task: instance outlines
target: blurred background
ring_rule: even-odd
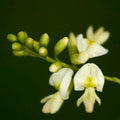
[[[106,81],[103,93],[97,93],[103,102],[100,108],[96,102],[94,112],[91,114],[87,114],[84,109],[83,105],[79,108],[76,107],[76,102],[77,98],[81,96],[82,92],[72,92],[69,100],[65,102],[60,111],[53,115],[45,114],[41,113],[42,106],[39,101],[44,97],[57,91],[48,84],[49,77],[51,73],[47,70],[50,64],[38,58],[27,57],[21,58],[13,56],[11,48],[11,43],[6,39],[7,33],[12,33],[16,34],[22,30],[27,32],[29,36],[33,37],[35,40],[39,40],[40,36],[41,35],[46,32],[50,35],[49,53],[52,57],[53,49],[53,45],[60,39],[65,36],[68,36],[69,32],[73,31],[76,35],[82,32],[85,35],[86,30],[89,25],[93,25],[96,30],[99,26],[104,26],[106,30],[110,30],[111,34],[109,41],[104,46],[109,49],[109,54],[98,58],[91,59],[89,62],[93,62],[97,64],[102,70],[105,75],[120,77],[120,6],[119,0],[57,0],[0,0],[0,97],[0,108],[1,112],[0,119],[3,120],[67,120],[77,120],[75,119],[84,120],[120,120],[120,85]],[[66,61],[69,57],[65,57]]]

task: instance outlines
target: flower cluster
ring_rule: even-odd
[[[84,65],[75,73],[74,77],[73,75],[74,73],[73,69],[69,68],[61,68],[60,70],[56,71],[57,69],[55,68],[59,68],[58,65],[50,66],[50,70],[56,72],[51,75],[49,80],[49,84],[53,86],[57,89],[57,93],[53,94],[42,99],[40,102],[45,104],[42,110],[45,113],[50,113],[52,114],[58,111],[61,107],[63,103],[63,101],[69,99],[69,96],[74,85],[74,90],[77,91],[85,91],[83,95],[77,100],[77,106],[79,107],[82,102],[84,103],[86,112],[90,113],[93,112],[95,100],[96,101],[100,104],[99,105],[101,104],[101,100],[100,99],[97,95],[95,91],[96,90],[100,92],[102,92],[104,84],[104,76],[102,72],[98,66],[96,64],[92,63],[88,63]],[[102,27],[98,29],[94,34],[93,29],[91,26],[90,26],[87,31],[87,35],[84,39],[82,34],[81,34],[76,37],[75,37],[73,33],[70,33],[68,47],[69,53],[71,60],[72,64],[78,65],[81,64],[86,63],[89,58],[91,58],[101,56],[106,54],[107,52],[108,54],[108,50],[103,47],[102,44],[107,40],[109,36],[109,32],[105,31],[104,30]]]
[[[106,79],[110,81],[115,82],[120,84],[120,80],[118,78],[114,78],[106,76],[104,76],[101,70],[96,64],[92,63],[85,63],[91,58],[92,58],[104,55],[108,53],[108,49],[107,49],[102,46],[108,39],[110,35],[109,31],[105,31],[103,27],[101,27],[97,30],[94,33],[92,25],[87,29],[86,36],[85,38],[82,34],[78,34],[80,35],[76,36],[72,33],[70,33],[69,37],[65,37],[60,40],[55,44],[54,49],[54,59],[48,56],[48,52],[47,48],[49,41],[49,37],[46,33],[41,36],[39,41],[34,40],[33,38],[29,37],[28,36],[26,32],[19,32],[16,37],[16,35],[12,34],[8,34],[7,38],[11,43],[12,41],[12,46],[13,54],[16,56],[27,56],[38,57],[52,63],[49,68],[49,71],[53,73],[52,74],[49,79],[49,84],[54,87],[56,88],[56,93],[55,93],[44,98],[39,102],[44,103],[44,105],[42,109],[43,113],[48,113],[53,114],[57,112],[61,107],[66,99],[67,100],[68,100],[72,90],[74,88],[75,91],[84,91],[83,95],[78,99],[76,103],[78,108],[82,102],[83,103],[85,107],[86,112],[91,113],[93,112],[94,108],[95,101],[97,101],[99,105],[101,105],[101,101],[99,97],[97,96],[96,91],[101,92],[103,91],[104,84],[105,80]],[[68,48],[68,53],[70,57],[71,64],[70,65],[62,61],[58,58],[58,56],[65,48]]]

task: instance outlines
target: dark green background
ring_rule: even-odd
[[[100,108],[96,103],[94,112],[91,114],[87,114],[84,110],[83,104],[80,108],[76,108],[76,102],[77,98],[81,96],[81,92],[72,92],[69,100],[65,102],[60,111],[53,115],[46,115],[41,112],[42,106],[39,102],[41,98],[55,92],[55,89],[48,84],[49,77],[50,73],[49,74],[48,68],[50,64],[40,59],[36,58],[27,57],[21,58],[16,57],[12,55],[11,44],[7,41],[6,36],[8,33],[12,33],[16,34],[20,31],[23,30],[27,32],[29,36],[33,37],[34,39],[39,40],[40,35],[44,33],[48,33],[50,37],[49,53],[52,55],[52,49],[54,44],[61,38],[68,35],[72,30],[76,34],[81,33],[81,32],[85,34],[86,29],[89,25],[93,25],[96,29],[101,26],[103,26],[111,32],[111,36],[109,40],[104,46],[109,49],[109,54],[98,58],[92,59],[89,61],[95,63],[102,69],[103,73],[107,75],[120,77],[120,9],[120,5],[119,0],[55,0],[0,0],[0,97],[0,108],[1,112],[0,119],[3,120],[67,120],[65,119],[72,120],[120,120],[120,85],[114,83],[106,82],[103,93],[98,93],[98,94],[102,100],[102,105]]]

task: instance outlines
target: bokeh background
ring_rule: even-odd
[[[102,70],[105,75],[115,76],[120,78],[120,9],[120,5],[119,0],[0,0],[0,97],[0,119],[3,120],[64,120],[68,119],[69,120],[77,119],[82,120],[120,120],[120,85],[106,81],[103,93],[97,93],[102,100],[102,105],[103,106],[99,107],[96,102],[94,112],[91,114],[87,114],[84,109],[83,105],[79,108],[76,107],[76,102],[77,98],[81,96],[82,92],[72,92],[69,100],[65,102],[60,111],[53,115],[45,114],[41,113],[42,106],[39,101],[44,97],[55,92],[56,90],[48,84],[49,77],[51,73],[47,70],[50,64],[38,58],[27,57],[21,58],[16,57],[12,55],[11,46],[11,42],[7,41],[6,37],[8,33],[12,33],[16,34],[22,30],[27,32],[29,36],[33,37],[35,40],[39,40],[41,34],[48,33],[50,37],[49,54],[52,55],[53,51],[53,45],[60,39],[65,36],[68,36],[69,32],[73,31],[75,34],[84,33],[89,25],[93,25],[96,30],[99,26],[104,26],[107,31],[108,29],[111,33],[111,36],[109,40],[104,46],[109,49],[109,54],[98,58],[91,59],[89,62],[93,62],[97,64]],[[65,57],[66,61],[69,58]]]

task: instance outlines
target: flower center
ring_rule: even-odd
[[[88,47],[92,45],[94,42],[94,41],[87,39],[87,41]]]
[[[84,84],[85,89],[86,88],[91,87],[95,87],[94,79],[91,77],[86,77]]]
[[[60,80],[56,82],[54,86],[58,91],[60,86],[61,81]]]

